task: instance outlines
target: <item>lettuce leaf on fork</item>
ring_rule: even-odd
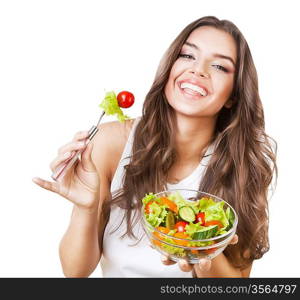
[[[113,91],[108,91],[110,92],[106,92],[105,96],[101,103],[98,106],[104,110],[106,115],[116,115],[118,119],[120,122],[124,122],[125,120],[130,119],[130,117],[124,114],[120,107],[119,108],[118,101],[116,95]]]

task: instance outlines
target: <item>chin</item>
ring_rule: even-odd
[[[200,109],[202,108],[195,108],[195,106],[185,104],[181,104],[169,103],[172,107],[174,110],[175,114],[181,115],[189,117],[203,117],[203,110]]]

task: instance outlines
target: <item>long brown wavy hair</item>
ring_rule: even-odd
[[[145,99],[141,118],[135,130],[133,146],[129,164],[125,168],[122,189],[115,194],[110,204],[116,204],[124,209],[124,216],[122,223],[126,218],[127,230],[123,236],[128,235],[135,239],[132,229],[140,219],[140,212],[141,200],[134,204],[133,199],[142,199],[146,193],[155,193],[166,189],[167,177],[168,172],[176,160],[176,152],[174,140],[175,116],[173,108],[169,105],[164,92],[172,66],[179,56],[182,46],[193,31],[201,26],[210,26],[228,33],[234,38],[237,50],[237,64],[232,94],[233,104],[230,109],[223,107],[219,113],[213,137],[215,144],[215,149],[200,185],[199,190],[214,194],[224,199],[234,207],[239,217],[239,222],[237,230],[239,241],[237,245],[230,245],[225,249],[224,253],[233,266],[244,269],[255,259],[261,258],[269,249],[268,228],[269,221],[268,210],[268,190],[273,178],[277,178],[276,154],[277,145],[265,132],[264,116],[263,109],[258,90],[258,83],[257,74],[248,44],[239,29],[231,22],[227,20],[220,20],[212,16],[208,16],[198,19],[190,24],[180,33],[167,50],[160,63],[153,83]]]

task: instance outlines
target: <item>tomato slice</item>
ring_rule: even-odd
[[[163,201],[161,202],[166,205],[169,209],[177,214],[178,212],[178,208],[176,204],[172,201],[170,200],[166,197],[163,197],[159,198]]]
[[[200,223],[201,226],[204,226],[205,222],[205,214],[204,212],[200,212],[196,215],[196,219],[194,223]]]
[[[221,222],[218,220],[213,220],[205,222],[205,225],[204,226],[218,225],[218,226],[220,230],[223,226],[222,222]]]
[[[182,232],[186,231],[185,229],[186,225],[190,224],[189,223],[185,221],[180,221],[175,224],[175,228],[177,231],[178,232]]]

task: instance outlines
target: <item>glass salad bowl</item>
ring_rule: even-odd
[[[198,263],[200,259],[205,258],[212,259],[223,251],[229,243],[235,234],[238,222],[238,217],[235,211],[231,205],[219,197],[200,191],[185,189],[176,189],[164,191],[156,194],[151,193],[146,195],[142,200],[142,225],[153,247],[161,253],[167,256],[174,261],[181,259],[185,259],[192,264]]]

